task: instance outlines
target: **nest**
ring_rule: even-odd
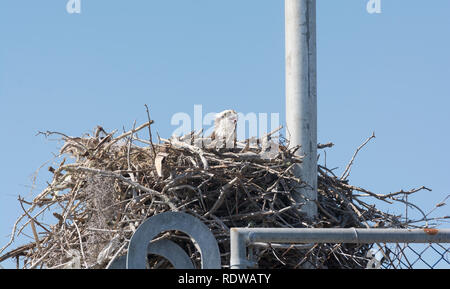
[[[427,188],[421,188],[382,195],[349,184],[347,180],[353,159],[341,177],[336,176],[332,171],[323,166],[318,167],[318,200],[303,200],[314,202],[318,209],[318,216],[313,220],[306,218],[300,209],[304,202],[292,198],[302,181],[294,176],[293,169],[303,161],[296,153],[298,147],[290,148],[284,143],[276,143],[277,151],[266,149],[275,144],[271,139],[272,132],[259,139],[249,139],[236,143],[233,148],[220,147],[217,142],[204,146],[194,145],[195,133],[178,138],[160,139],[158,144],[151,141],[151,125],[153,120],[115,137],[116,131],[109,133],[99,126],[92,134],[81,137],[71,137],[55,132],[46,132],[45,135],[59,135],[65,143],[60,152],[62,156],[72,155],[76,160],[69,164],[63,159],[56,168],[50,167],[54,178],[41,193],[30,201],[19,198],[24,213],[14,225],[11,241],[0,250],[0,255],[25,228],[29,227],[33,233],[32,241],[1,256],[0,261],[10,258],[17,258],[17,265],[22,268],[107,268],[117,256],[126,254],[130,238],[141,223],[151,216],[168,211],[181,211],[195,216],[207,225],[217,240],[220,249],[223,269],[229,267],[229,232],[231,227],[342,228],[356,228],[379,227],[402,228],[410,226],[411,222],[399,216],[383,212],[370,203],[371,198],[386,202],[404,201],[401,197]],[[336,244],[296,245],[270,244],[258,244],[253,250],[253,256],[259,268],[304,268],[311,265],[315,268],[365,268],[369,245]],[[159,235],[158,239],[168,238],[183,247],[196,265],[200,265],[200,256],[189,238],[180,232],[166,232]],[[170,263],[161,258],[149,256],[148,267],[153,268],[170,268]],[[139,139],[137,133],[145,128],[149,130],[150,140]],[[318,145],[322,148],[333,145]]]

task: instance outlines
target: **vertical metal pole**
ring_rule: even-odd
[[[317,215],[317,206],[315,202],[317,198],[317,83],[316,60],[316,0],[285,0],[286,76],[286,131],[291,148],[301,144],[301,148],[296,152],[304,156],[303,162],[294,169],[295,174],[306,184],[299,186],[293,197],[298,202],[306,202],[301,209],[310,219]]]
[[[233,269],[246,269],[248,260],[247,259],[247,248],[246,239],[248,234],[240,232],[239,228],[230,228],[230,268]]]

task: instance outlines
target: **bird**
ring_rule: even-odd
[[[223,142],[225,142],[226,148],[234,148],[236,141],[237,134],[236,136],[237,127],[238,115],[235,110],[228,109],[216,114],[215,116],[213,133],[211,135],[211,139],[217,141],[217,144],[223,145]]]

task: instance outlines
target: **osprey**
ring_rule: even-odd
[[[211,139],[218,141],[218,144],[224,142],[226,143],[226,148],[234,147],[237,135],[236,134],[237,123],[238,117],[237,113],[233,110],[226,110],[216,114],[216,117],[214,123],[214,130],[211,136]]]

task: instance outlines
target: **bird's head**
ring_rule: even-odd
[[[216,120],[223,120],[225,119],[231,122],[237,123],[237,119],[238,119],[236,111],[232,110],[225,110],[221,112],[216,114]]]

